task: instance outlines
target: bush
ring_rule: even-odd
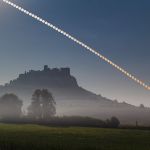
[[[108,118],[106,121],[106,126],[109,127],[114,128],[118,128],[120,124],[120,122],[118,118],[114,117],[113,117],[109,120]]]

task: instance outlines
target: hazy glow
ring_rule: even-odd
[[[94,49],[85,44],[72,36],[64,31],[60,29],[52,24],[41,18],[28,11],[17,5],[7,0],[1,0],[4,2],[8,4],[22,12],[30,16],[35,19],[51,28],[56,31],[60,33],[76,43],[83,47],[97,56],[115,68],[126,76],[134,81],[145,88],[145,89],[150,90],[150,86],[149,86],[145,83],[134,76],[127,71],[125,70],[121,67],[110,60],[104,56],[102,55]]]

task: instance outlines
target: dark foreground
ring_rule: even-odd
[[[13,125],[1,124],[0,127],[0,150],[150,150],[150,131],[146,130],[138,130],[116,129],[110,129],[90,128],[79,128],[75,127],[65,128],[59,128],[49,127],[34,125]]]

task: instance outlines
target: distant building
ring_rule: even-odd
[[[47,66],[49,65],[44,65],[44,70],[42,71],[47,72],[51,74],[56,75],[67,76],[65,77],[70,76],[70,68],[59,68],[61,69],[55,68],[51,69]]]
[[[49,71],[50,69],[49,70],[48,65],[44,65],[44,71]]]
[[[18,78],[9,82],[11,83],[5,86],[29,86],[37,86],[37,85],[41,86],[45,87],[43,86],[49,87],[47,86],[55,87],[53,86],[60,87],[71,86],[69,87],[77,86],[77,82],[75,78],[70,74],[70,68],[49,68],[48,65],[44,65],[44,66],[43,70],[39,70],[35,71],[36,70],[31,70],[28,72],[23,73],[25,74],[20,74]]]

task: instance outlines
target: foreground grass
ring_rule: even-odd
[[[79,128],[75,127],[65,128],[59,128],[49,127],[34,125],[14,125],[0,124],[0,150],[150,150],[150,131],[135,130],[115,129],[108,129],[88,128]]]

